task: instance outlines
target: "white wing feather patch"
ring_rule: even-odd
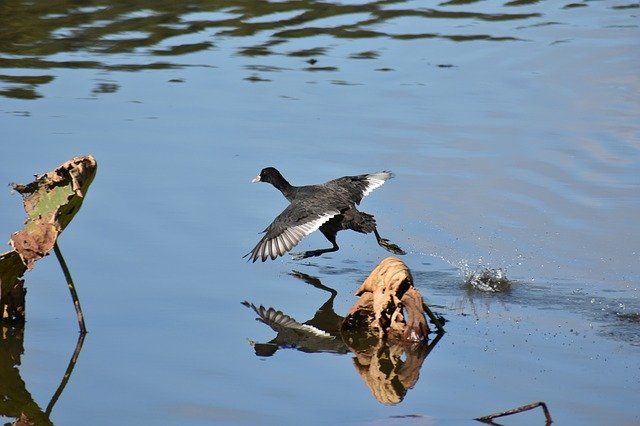
[[[288,228],[295,233],[302,232],[304,236],[308,235],[313,232],[320,228],[320,226],[339,213],[336,209],[335,211],[329,212],[322,215],[317,218],[302,224]]]
[[[279,235],[267,239],[266,235],[249,254],[249,259],[255,262],[259,258],[264,262],[268,258],[275,259],[279,256],[283,255],[292,249],[296,245],[306,236],[320,228],[326,222],[340,213],[337,209],[323,214],[307,222],[284,229]]]
[[[366,176],[367,185],[363,193],[363,197],[371,193],[372,191],[381,186],[385,183],[385,181],[393,177],[393,174],[389,172],[380,172],[376,173],[370,174]]]

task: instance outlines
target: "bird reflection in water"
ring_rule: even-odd
[[[322,304],[311,319],[303,323],[280,311],[270,307],[258,306],[246,301],[241,303],[250,308],[258,315],[257,320],[266,324],[277,333],[276,337],[265,343],[249,341],[257,356],[267,357],[273,355],[277,350],[290,348],[309,353],[324,352],[342,354],[351,352],[355,355],[353,361],[356,370],[378,401],[384,404],[393,405],[401,402],[409,389],[413,388],[419,379],[419,372],[424,361],[442,337],[443,333],[436,333],[435,338],[430,341],[417,342],[407,341],[390,341],[366,334],[360,334],[352,332],[346,333],[341,330],[344,318],[336,313],[333,306],[337,291],[322,284],[318,278],[294,270],[290,275],[330,294],[329,298]]]

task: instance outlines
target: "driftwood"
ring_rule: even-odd
[[[360,298],[351,308],[344,321],[342,328],[343,332],[367,332],[379,339],[401,340],[413,342],[425,341],[429,333],[429,327],[425,317],[425,305],[419,292],[413,285],[413,280],[410,270],[401,260],[395,257],[387,257],[372,272],[356,292]],[[438,330],[442,332],[441,325],[437,323]]]

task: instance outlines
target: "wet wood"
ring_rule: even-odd
[[[342,328],[345,332],[354,331],[367,332],[380,339],[385,338],[417,342],[424,341],[429,333],[429,327],[425,317],[425,305],[419,291],[414,287],[411,272],[404,262],[395,257],[388,257],[381,262],[371,273],[356,292],[359,299],[351,308],[344,320]],[[443,332],[442,325],[438,323],[438,330]]]

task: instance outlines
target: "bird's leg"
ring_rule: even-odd
[[[404,255],[407,253],[395,244],[392,243],[387,239],[382,238],[378,232],[377,229],[374,229],[374,233],[376,238],[379,245],[388,251],[398,255]]]
[[[325,253],[330,252],[338,251],[339,247],[336,243],[332,248],[312,250],[313,251],[308,251],[297,253],[293,253],[291,254],[294,260],[300,260],[311,257],[319,256]]]
[[[336,231],[327,227],[323,226],[319,229],[325,237],[332,243],[332,247],[325,249],[320,249],[298,253],[292,254],[294,260],[300,260],[311,257],[319,256],[325,253],[338,251],[339,247],[336,242]]]

